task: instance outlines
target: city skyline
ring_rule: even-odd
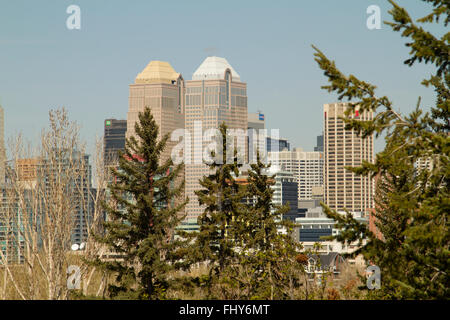
[[[92,138],[103,133],[103,121],[108,118],[125,119],[128,106],[128,86],[142,69],[152,60],[168,61],[186,79],[190,79],[199,62],[208,56],[215,55],[225,57],[248,83],[248,112],[260,110],[266,115],[266,128],[280,128],[280,136],[288,139],[293,147],[301,147],[308,151],[313,151],[316,137],[322,133],[321,118],[322,104],[338,102],[336,97],[319,88],[326,83],[314,60],[311,44],[317,45],[342,68],[378,85],[380,94],[392,96],[397,108],[406,113],[415,107],[417,96],[421,95],[426,104],[434,103],[434,92],[420,85],[421,75],[427,67],[410,68],[400,65],[397,57],[407,58],[408,49],[398,45],[398,35],[392,34],[385,25],[379,30],[369,30],[366,26],[367,15],[366,10],[372,1],[349,1],[348,5],[341,5],[331,1],[312,3],[306,8],[297,2],[284,2],[281,6],[265,2],[251,3],[230,3],[230,7],[222,8],[214,3],[206,5],[181,3],[148,5],[140,1],[126,7],[131,19],[122,15],[123,4],[112,1],[102,5],[81,1],[77,2],[81,9],[81,30],[68,30],[65,25],[69,1],[35,3],[20,2],[4,3],[0,12],[0,101],[5,111],[5,138],[11,137],[21,130],[26,138],[33,140],[47,124],[47,116],[49,109],[65,106],[71,119],[81,124],[82,139],[89,141],[88,152],[93,153]],[[174,16],[169,25],[162,23],[157,14],[167,10]],[[212,22],[232,14],[234,23],[223,27]],[[412,14],[417,17],[426,6],[422,4],[412,4]],[[388,20],[387,3],[380,3],[382,18]],[[336,20],[334,28],[310,21],[330,21]],[[332,36],[347,31],[349,36],[344,39]],[[174,34],[184,34],[188,36],[172,42]],[[386,70],[392,70],[392,76],[387,80],[383,75]],[[376,152],[383,145],[379,138],[375,143]],[[351,50],[346,50],[356,39],[359,44]],[[204,15],[211,10],[216,10],[218,16]],[[277,16],[286,16],[282,21]],[[231,10],[237,6],[239,11]]]
[[[168,317],[280,317],[288,309],[282,302],[291,301],[373,301],[450,300],[448,272],[450,192],[448,174],[450,167],[450,0],[324,0],[170,1],[14,0],[0,3],[0,300],[111,301],[152,301]]]

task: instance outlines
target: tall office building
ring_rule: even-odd
[[[265,129],[265,118],[264,114],[259,111],[260,112],[254,113],[248,113],[248,129],[254,129],[256,130]]]
[[[298,185],[294,176],[293,172],[284,171],[280,167],[275,165],[270,167],[268,171],[268,175],[275,175],[275,184],[271,187],[274,191],[273,196],[273,205],[278,206],[289,204],[290,210],[283,215],[283,219],[288,219],[297,215],[298,207]],[[290,219],[294,220],[293,218]]]
[[[293,151],[286,150],[277,152],[269,152],[269,161],[274,165],[280,166],[284,170],[293,173],[298,184],[298,200],[309,200],[313,199],[313,187],[318,187],[323,186],[324,181],[323,176],[323,167],[324,163],[323,154],[320,152],[307,152],[302,150],[302,148],[294,148]]]
[[[323,134],[318,136],[317,137],[317,144],[315,148],[314,146],[314,151],[316,151],[323,152],[324,150],[324,138]]]
[[[270,177],[275,176],[274,180],[270,178],[274,184],[270,187],[273,191],[273,199],[272,203],[273,205],[272,212],[276,211],[276,206],[281,206],[288,205],[289,209],[282,217],[283,220],[289,220],[294,221],[298,214],[298,185],[293,174],[283,170],[278,166],[273,165],[262,173]],[[240,174],[236,179],[237,184],[246,185],[248,184],[249,174],[249,166],[243,166],[244,170],[241,170]],[[253,206],[255,203],[255,198],[251,197],[245,197],[241,200],[245,203]]]
[[[7,263],[24,263],[25,239],[21,231],[25,230],[24,221],[26,221],[20,199],[26,200],[23,202],[33,203],[33,194],[36,194],[35,188],[37,181],[37,174],[38,158],[32,158],[30,159],[18,159],[15,161],[10,160],[6,162],[7,181],[13,181],[17,178],[17,187],[20,192],[18,193],[16,188],[10,185],[0,188],[1,197],[0,231],[0,249],[4,255],[4,259],[0,258],[0,266],[3,260]],[[27,208],[31,211],[32,206],[30,204]]]
[[[266,141],[265,133],[264,129],[266,129],[265,124],[265,116],[259,111],[256,113],[248,113],[248,138],[247,136],[248,150],[249,150],[248,154],[247,163],[256,163],[256,158],[257,152],[263,153],[265,154],[259,154],[264,157],[266,156]]]
[[[80,157],[80,159],[83,163],[82,168],[85,172],[74,181],[77,186],[78,193],[76,193],[76,201],[78,202],[74,218],[74,226],[71,237],[72,243],[76,243],[80,244],[87,241],[90,227],[92,222],[94,205],[92,200],[93,200],[91,193],[93,192],[92,187],[92,168],[89,162],[89,155],[76,152],[74,156]]]
[[[74,150],[70,155],[63,158],[51,159],[34,158],[18,159],[10,165],[8,172],[23,190],[26,202],[35,203],[27,207],[26,216],[39,215],[46,212],[48,203],[54,201],[55,193],[55,185],[60,185],[61,181],[61,174],[54,170],[54,166],[60,166],[63,172],[71,172],[76,174],[68,176],[69,180],[62,179],[65,189],[65,196],[71,202],[67,214],[72,214],[71,219],[71,244],[75,243],[79,244],[87,241],[90,227],[93,215],[92,186],[92,168],[89,162],[89,155]],[[16,207],[20,219],[18,221],[23,220],[23,207]],[[13,206],[17,206],[20,201],[13,201]],[[5,203],[11,207],[11,198]]]
[[[207,57],[193,74],[192,80],[186,81],[185,127],[192,135],[192,139],[194,143],[191,149],[193,153],[190,164],[186,163],[185,169],[186,191],[186,195],[189,199],[186,209],[187,216],[186,220],[194,220],[203,212],[203,208],[199,205],[197,197],[193,191],[201,189],[199,181],[204,175],[210,174],[207,166],[202,163],[203,147],[205,144],[201,136],[196,136],[194,131],[198,130],[198,126],[201,125],[203,133],[206,129],[214,128],[218,128],[223,121],[231,129],[241,129],[246,133],[248,126],[247,95],[246,90],[246,83],[242,82],[239,75],[231,66],[226,59],[218,57]],[[201,149],[196,146],[203,146]]]
[[[123,151],[125,147],[125,140],[127,128],[127,120],[106,119],[104,125],[104,162],[105,166],[116,164],[117,162],[118,150]]]
[[[68,160],[68,158],[58,160],[56,164],[61,166],[64,171],[71,170],[75,170],[78,174],[72,177],[70,183],[66,181],[68,188],[67,195],[74,202],[72,214],[72,218],[71,244],[80,244],[87,241],[93,216],[92,185],[92,168],[89,160],[90,156],[75,150],[71,156],[74,160]],[[32,170],[33,162],[36,164],[36,179],[41,180],[36,183],[45,185],[44,197],[52,198],[52,189],[59,179],[58,174],[54,174],[52,168],[55,164],[54,160],[43,159],[35,161],[34,159],[26,159],[22,162],[18,162],[22,167],[22,179],[26,179],[30,180],[33,176]],[[69,166],[74,166],[74,168],[69,169]]]
[[[184,128],[184,81],[181,74],[177,73],[168,62],[156,61],[151,61],[136,78],[134,83],[130,85],[129,100],[129,108],[127,116],[127,128],[126,137],[128,138],[135,133],[135,124],[138,120],[138,114],[143,111],[145,107],[149,107],[156,122],[159,127],[159,138],[167,134],[171,134],[175,129]],[[163,162],[170,157],[173,147],[178,143],[168,140],[160,160]]]
[[[324,153],[325,161],[324,172],[325,180],[324,197],[325,203],[333,209],[338,210],[344,210],[344,208],[352,212],[362,212],[367,213],[369,209],[373,208],[374,187],[372,179],[368,177],[357,176],[344,168],[347,166],[355,167],[361,165],[363,160],[373,163],[374,158],[373,135],[364,139],[357,136],[353,130],[344,130],[345,124],[339,117],[343,116],[349,105],[345,103],[324,104]],[[363,120],[369,120],[373,119],[373,112],[360,112],[357,106],[351,116],[352,118]]]
[[[288,140],[287,139],[279,138],[275,138],[268,136],[266,139],[266,147],[267,152],[285,151],[284,150],[290,151],[290,144]]]
[[[287,139],[284,139],[277,136],[272,137],[273,131],[267,128],[266,132],[261,130],[266,129],[265,122],[265,116],[260,111],[256,113],[248,113],[248,123],[249,135],[248,137],[249,163],[253,163],[256,159],[253,160],[252,150],[256,156],[256,150],[262,150],[266,156],[268,152],[281,151],[286,150],[284,149],[290,150],[290,144]],[[255,132],[250,131],[254,128]],[[252,141],[256,139],[256,142]]]

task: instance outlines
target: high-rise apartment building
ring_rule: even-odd
[[[105,166],[111,165],[117,163],[118,150],[123,151],[125,147],[125,142],[127,127],[127,120],[106,119],[104,125],[104,162]]]
[[[145,107],[149,107],[156,122],[159,127],[159,138],[167,134],[171,134],[176,129],[184,128],[184,81],[182,76],[174,70],[168,62],[156,61],[151,61],[136,78],[134,83],[130,85],[129,98],[129,108],[127,116],[127,128],[126,137],[128,138],[135,133],[135,123],[138,122],[138,114],[143,111]],[[177,143],[169,139],[160,160],[163,162],[170,157],[173,148]]]
[[[89,233],[89,229],[91,225],[93,216],[93,201],[91,193],[93,192],[92,187],[92,167],[91,167],[88,154],[83,154],[80,152],[75,152],[75,156],[82,162],[81,168],[84,172],[79,174],[80,176],[75,177],[74,183],[77,185],[75,195],[75,200],[77,203],[75,215],[73,216],[74,224],[71,236],[72,243],[80,244],[87,241]]]
[[[202,138],[203,134],[196,136],[194,131],[198,131],[200,125],[202,134],[207,129],[218,128],[223,121],[231,129],[242,129],[246,134],[248,126],[248,120],[246,83],[242,82],[239,75],[231,66],[226,59],[218,57],[207,57],[193,74],[192,80],[186,81],[185,128],[192,134],[193,142],[192,148],[193,156],[185,166],[186,195],[189,199],[186,209],[187,216],[186,220],[196,219],[203,211],[194,192],[200,189],[199,179],[210,173],[208,168],[202,161],[204,143]]]
[[[80,244],[87,241],[89,234],[89,229],[91,225],[93,216],[92,185],[92,168],[89,160],[90,156],[79,151],[74,151],[71,155],[72,159],[65,158],[57,160],[56,164],[62,167],[64,171],[74,170],[76,173],[71,179],[70,183],[66,182],[69,187],[67,196],[70,197],[73,202],[71,237],[71,244]],[[52,168],[56,163],[51,160],[41,159],[37,161],[37,174],[38,184],[45,184],[45,189],[42,201],[46,197],[52,198],[52,190],[59,179],[58,174],[54,174]],[[30,162],[27,170],[31,170],[32,162]],[[29,174],[29,178],[32,176]]]
[[[31,197],[25,201],[35,204],[26,208],[28,211],[25,216],[40,215],[47,213],[47,205],[55,200],[55,186],[60,184],[62,179],[65,189],[65,197],[70,201],[70,208],[67,214],[71,214],[71,244],[75,243],[79,244],[87,241],[89,233],[89,229],[92,222],[93,213],[92,186],[92,169],[89,159],[90,155],[75,150],[70,154],[63,158],[50,159],[36,158],[17,159],[15,162],[11,161],[8,172],[12,176],[9,178],[17,181],[18,187],[22,188],[25,198]],[[54,170],[55,166],[61,167],[63,173],[70,172],[69,179],[61,178],[62,173]],[[17,211],[20,217],[19,221],[25,219],[20,211],[24,209],[23,207],[17,207]],[[11,204],[11,199],[3,201],[10,207],[18,205],[15,203]],[[11,189],[5,191],[11,193]]]
[[[344,210],[344,208],[352,212],[366,212],[373,207],[374,187],[372,179],[368,177],[358,176],[344,168],[348,166],[356,167],[361,165],[363,160],[373,163],[374,155],[373,136],[363,139],[356,134],[353,130],[345,130],[345,125],[343,120],[338,117],[345,116],[345,112],[350,106],[345,103],[324,104],[324,155],[325,159],[324,172],[325,181],[324,196],[325,203],[331,208],[337,210]],[[360,112],[358,106],[352,112],[351,117],[362,120],[369,120],[373,119],[373,112]]]
[[[323,174],[323,167],[324,163],[323,154],[320,152],[311,152],[303,151],[302,148],[295,148],[291,151],[287,150],[276,152],[269,152],[268,158],[272,165],[280,166],[282,169],[293,173],[298,184],[298,200],[309,200],[313,199],[312,187],[321,187],[324,183]]]
[[[13,187],[9,183],[4,187],[0,188],[0,208],[1,212],[0,223],[0,249],[3,254],[3,260],[0,256],[0,266],[3,262],[10,263],[24,263],[25,239],[22,232],[25,227],[23,221],[25,216],[23,212],[23,207],[20,198],[29,203],[33,203],[32,193],[37,194],[32,190],[36,187],[37,179],[37,172],[38,158],[30,158],[28,159],[18,159],[15,161],[10,160],[6,162],[7,181],[16,181],[17,185]],[[29,210],[33,206],[28,206]],[[21,191],[18,193],[16,188]]]

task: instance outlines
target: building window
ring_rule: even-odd
[[[226,88],[226,102],[227,106],[229,104],[230,90],[230,84],[231,74],[229,70],[227,70],[225,74]]]

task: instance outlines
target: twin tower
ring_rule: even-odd
[[[229,128],[247,130],[248,125],[247,92],[246,83],[242,82],[239,75],[232,67],[225,58],[215,57],[207,57],[194,73],[191,80],[184,80],[181,74],[176,72],[168,62],[156,61],[151,61],[142,72],[137,75],[134,83],[130,85],[129,100],[129,108],[127,116],[127,137],[134,135],[134,128],[139,112],[143,111],[145,107],[149,107],[159,127],[160,137],[166,134],[171,134],[174,130],[182,128],[194,133],[194,122],[201,121],[203,130],[210,128],[218,128],[223,121]],[[204,210],[199,205],[194,191],[200,189],[199,180],[210,172],[204,164],[186,164],[184,173],[186,182],[185,195],[190,200],[186,207],[187,220],[195,219]],[[161,158],[166,159],[171,156],[172,149],[178,142],[169,141]]]

